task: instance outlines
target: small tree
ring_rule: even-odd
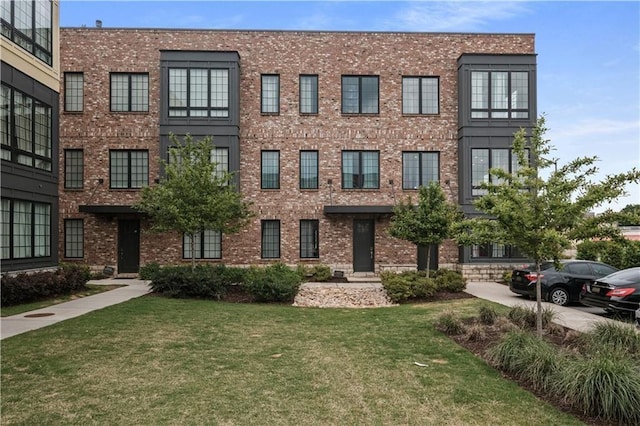
[[[207,137],[196,142],[187,133],[182,144],[173,133],[170,137],[172,147],[169,153],[169,161],[160,160],[165,173],[158,185],[143,188],[140,201],[133,206],[151,217],[152,223],[151,230],[155,232],[176,231],[188,236],[191,243],[191,252],[192,268],[195,268],[195,235],[206,230],[212,230],[224,233],[235,233],[245,226],[251,216],[250,204],[243,200],[233,181],[233,175],[226,171],[220,170],[217,163],[212,161],[212,149],[211,138]]]
[[[463,245],[492,242],[514,245],[535,263],[537,272],[536,295],[538,316],[537,321],[537,334],[542,335],[540,268],[543,261],[552,260],[557,264],[564,251],[570,247],[572,242],[592,238],[620,238],[620,233],[616,223],[629,216],[621,212],[617,213],[609,211],[597,216],[588,214],[593,209],[624,194],[626,184],[640,181],[640,171],[634,169],[630,172],[607,176],[601,183],[594,183],[590,180],[597,172],[596,157],[578,158],[551,172],[549,178],[543,179],[540,175],[540,170],[550,168],[555,162],[548,157],[551,150],[549,142],[543,138],[546,131],[544,117],[540,117],[532,131],[528,145],[526,131],[522,129],[514,134],[513,154],[517,159],[517,168],[511,173],[501,169],[490,169],[491,180],[481,185],[488,192],[475,202],[476,209],[487,214],[486,218],[466,219],[457,227],[456,240]]]
[[[389,231],[391,236],[409,241],[415,245],[427,247],[427,272],[430,268],[431,246],[439,244],[449,237],[452,224],[457,220],[459,213],[456,206],[446,201],[444,193],[437,182],[431,182],[428,186],[419,186],[418,205],[413,205],[411,197],[407,198],[406,202],[402,201],[394,207],[394,212]]]
[[[640,226],[640,204],[630,204],[621,209],[621,213],[633,215],[633,219],[629,220],[624,220],[618,224],[621,226]]]

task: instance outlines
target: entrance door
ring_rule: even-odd
[[[427,266],[427,259],[428,251],[426,246],[418,246],[417,253],[417,270],[426,270]],[[430,270],[438,270],[438,253],[439,249],[438,245],[431,245],[431,249],[429,266]]]
[[[140,234],[140,220],[126,220],[122,219],[118,221],[118,273],[137,273],[139,270]]]
[[[375,224],[374,220],[354,220],[353,225],[353,264],[354,272],[374,272],[374,258],[375,254],[374,250],[375,232]]]

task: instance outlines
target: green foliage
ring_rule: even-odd
[[[435,322],[435,327],[439,330],[448,335],[460,335],[465,333],[467,329],[462,321],[456,313],[449,311],[450,312],[445,312],[438,317]]]
[[[577,245],[577,259],[598,260],[611,265],[620,269],[624,269],[636,266],[640,266],[640,241],[636,241],[623,239],[617,239],[613,240],[603,240],[595,241],[587,240]]]
[[[627,218],[621,219],[618,224],[621,226],[640,226],[640,204],[631,204],[624,207],[621,211],[621,213],[624,213],[630,216]]]
[[[86,284],[91,276],[90,269],[87,265],[69,264],[61,264],[56,271],[51,271],[28,273],[21,273],[14,275],[3,275],[0,285],[1,302],[2,306],[8,306],[33,302],[38,300],[70,294],[85,289]]]
[[[511,282],[512,276],[512,271],[510,270],[506,271],[504,271],[502,275],[502,281],[507,283]]]
[[[447,292],[451,292],[455,293],[464,291],[466,288],[466,280],[461,273],[456,271],[445,269],[439,269],[436,273],[435,282],[437,291]]]
[[[179,298],[209,298],[220,299],[225,292],[226,284],[223,272],[226,266],[222,265],[198,265],[194,268],[187,266],[166,266],[161,268],[153,274],[151,286],[153,292],[161,294],[165,296]]]
[[[321,264],[310,265],[298,264],[296,269],[304,281],[321,282],[327,281],[331,279],[331,270],[329,266]]]
[[[596,241],[588,240],[578,244],[576,248],[577,248],[576,257],[578,259],[586,260],[599,261],[600,257],[600,253],[602,249],[602,244],[605,241]]]
[[[608,353],[619,353],[621,356],[635,358],[640,360],[640,333],[638,333],[633,325],[615,322],[600,322],[594,325],[593,329],[579,336],[577,340],[583,351],[588,352],[595,350],[596,352],[606,348]]]
[[[395,303],[400,303],[415,299],[420,299],[432,296],[437,292],[437,286],[435,280],[428,277],[426,273],[422,271],[404,271],[400,273],[388,272],[383,272],[381,275],[382,284],[391,301]]]
[[[510,309],[508,314],[508,318],[519,327],[525,329],[536,329],[537,311],[534,307],[515,306]],[[542,311],[542,325],[544,329],[552,322],[555,316],[554,310],[550,307],[544,307]]]
[[[158,262],[151,262],[144,265],[139,268],[139,278],[143,280],[149,280],[153,281],[156,274],[160,271],[161,267]]]
[[[479,319],[482,324],[489,325],[493,325],[496,321],[499,315],[493,306],[482,305],[479,310]]]
[[[281,263],[277,263],[263,268],[251,267],[249,270],[243,287],[259,302],[292,302],[299,289],[302,279],[299,273],[295,270]]]

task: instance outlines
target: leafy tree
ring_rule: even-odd
[[[621,213],[629,214],[634,216],[634,218],[629,220],[624,220],[618,224],[621,226],[640,226],[640,204],[630,204],[621,209]]]
[[[188,134],[184,138],[183,144],[173,133],[170,137],[172,146],[169,161],[160,160],[165,172],[164,176],[157,185],[143,188],[140,201],[133,206],[151,217],[152,221],[152,231],[156,232],[175,231],[186,234],[191,242],[192,268],[195,269],[195,236],[205,230],[219,231],[224,234],[237,232],[244,227],[252,215],[249,204],[243,200],[233,181],[233,175],[226,171],[219,170],[217,163],[211,161],[211,154],[213,146],[209,137],[196,141]]]
[[[593,209],[622,195],[627,184],[640,181],[640,171],[636,170],[608,176],[600,183],[592,183],[592,178],[598,171],[595,157],[578,158],[551,172],[548,178],[542,179],[540,171],[551,167],[555,162],[548,157],[552,148],[544,136],[546,130],[544,117],[540,117],[528,138],[526,130],[522,129],[514,134],[513,153],[517,159],[517,167],[512,173],[496,168],[490,170],[491,180],[481,186],[488,192],[475,201],[476,210],[486,213],[487,217],[468,219],[461,222],[457,228],[455,240],[463,245],[493,242],[514,245],[526,256],[534,261],[537,271],[536,294],[538,315],[537,322],[537,334],[542,334],[540,271],[542,261],[554,260],[557,264],[564,250],[570,248],[573,241],[595,238],[621,238],[617,223],[630,215],[608,211],[596,216],[588,214]]]
[[[418,205],[413,205],[411,197],[394,206],[394,212],[389,231],[391,236],[409,241],[414,244],[427,247],[427,272],[430,268],[431,245],[437,245],[449,237],[452,223],[458,219],[459,213],[456,206],[446,201],[444,193],[437,182],[432,182],[427,186],[419,186]]]

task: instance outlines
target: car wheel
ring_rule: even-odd
[[[549,301],[557,305],[562,306],[566,306],[569,302],[569,296],[568,291],[561,287],[556,287],[551,290],[549,294]]]

